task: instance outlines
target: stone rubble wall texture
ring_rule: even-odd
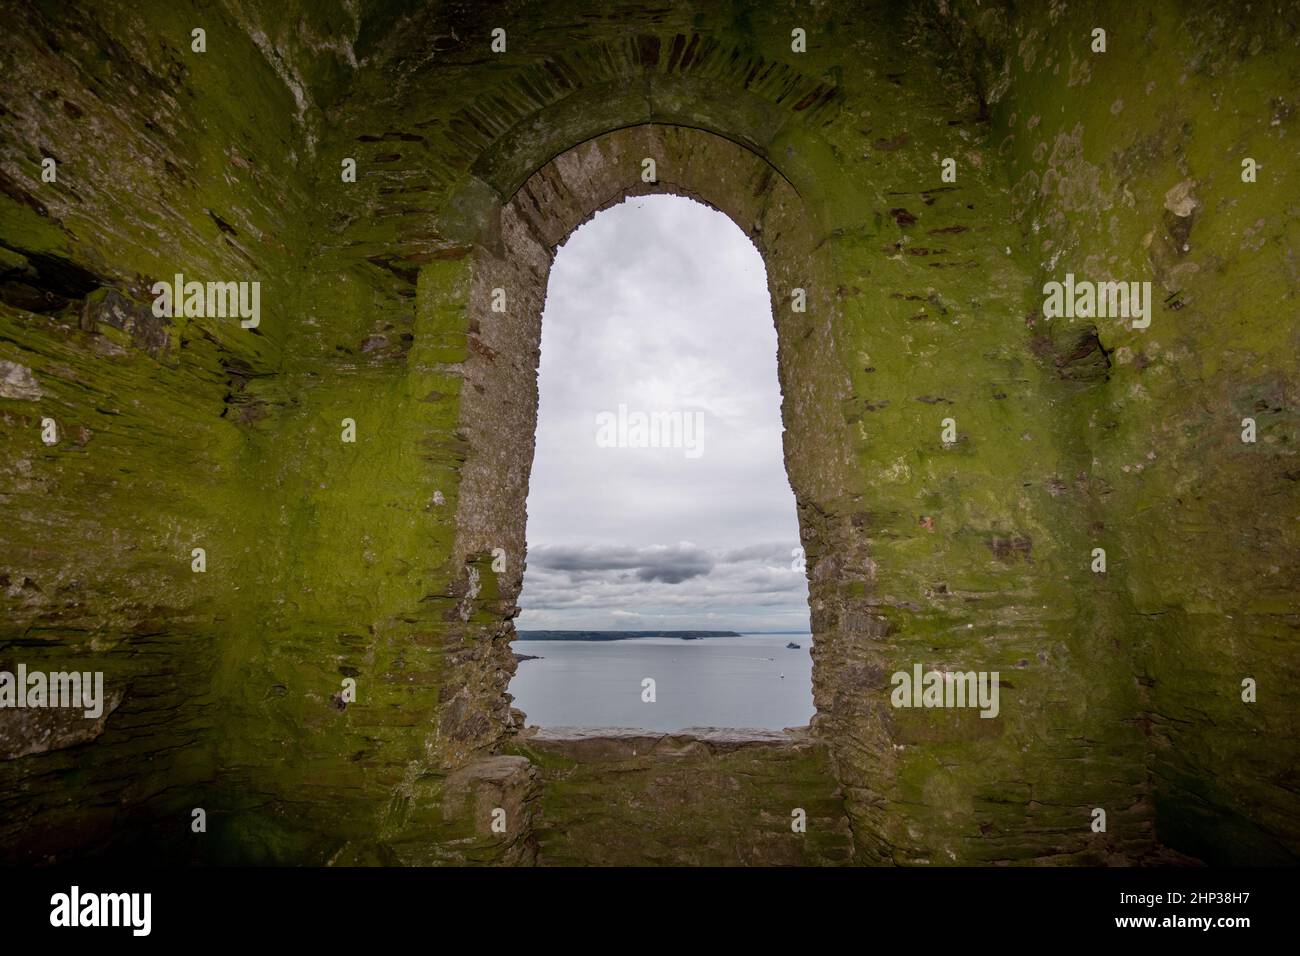
[[[0,667],[101,670],[117,697],[108,719],[69,729],[1,723],[0,860],[23,863],[86,857],[257,863],[593,863],[1124,864],[1176,860],[1295,863],[1300,850],[1297,792],[1300,463],[1296,456],[1300,187],[1294,167],[1300,64],[1297,3],[784,2],[427,4],[404,0],[255,3],[3,3],[0,126]],[[678,192],[731,215],[765,255],[779,345],[786,456],[808,560],[817,716],[808,730],[725,742],[706,733],[580,738],[527,730],[507,695],[532,451],[540,316],[550,261],[571,230],[604,207],[641,192]],[[889,675],[914,665],[1001,673],[1001,714],[891,708]],[[149,286],[178,272],[193,280],[261,280],[262,322],[255,332],[225,318],[154,319]],[[1153,282],[1152,324],[1043,317],[1042,285],[1065,275]],[[808,810],[810,832],[792,845],[792,807]],[[641,156],[656,157],[659,183],[640,182]],[[59,444],[41,443],[41,418],[59,422]],[[41,182],[41,157],[58,159],[58,183]],[[1258,420],[1258,443],[1239,441],[1244,416]],[[806,314],[788,308],[794,286],[809,290]],[[191,833],[191,808],[206,808],[208,833]],[[1259,182],[1240,181],[1244,156],[1259,161]],[[190,572],[191,548],[207,549],[207,573]],[[1258,703],[1240,701],[1242,678],[1258,680]],[[490,30],[507,29],[507,52],[490,53]],[[1090,572],[1092,548],[1107,549],[1107,573]],[[952,417],[959,441],[945,448],[939,423]],[[807,53],[790,52],[794,26],[807,30]],[[339,181],[344,157],[357,159],[357,182]],[[957,182],[941,182],[942,158],[957,159]],[[490,311],[491,289],[507,290],[507,312]],[[1107,29],[1107,52],[1090,51],[1093,28]],[[356,420],[357,443],[340,442],[342,419]],[[207,53],[189,49],[196,26],[207,30]]]
[[[825,744],[798,733],[701,731],[678,734],[650,734],[643,731],[577,731],[540,730],[518,741],[517,746],[547,779],[533,816],[540,860],[549,865],[639,866],[644,865],[837,865],[852,861],[852,837]],[[728,809],[699,813],[701,791]],[[796,833],[794,821],[806,829]]]

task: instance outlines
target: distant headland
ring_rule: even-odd
[[[720,630],[667,630],[645,631],[598,631],[576,630],[534,630],[517,632],[518,639],[528,641],[613,641],[643,638],[671,638],[689,640],[718,637],[740,637],[739,632]]]

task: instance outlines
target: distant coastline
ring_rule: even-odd
[[[694,640],[717,637],[740,637],[739,632],[722,630],[675,630],[629,631],[571,630],[536,630],[534,631],[517,631],[517,639],[527,641],[613,641],[644,638],[672,638],[684,640]]]

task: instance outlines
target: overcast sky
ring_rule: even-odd
[[[775,337],[762,258],[738,227],[722,214],[682,197],[656,196],[629,199],[579,228],[558,252],[550,277],[542,327],[539,426],[528,504],[528,552],[519,629],[706,629],[808,630],[805,575],[792,569],[792,550],[799,546],[794,502],[783,466]],[[608,447],[610,441],[636,442],[636,429],[618,431],[619,405],[625,406],[624,421],[635,427],[637,414],[676,413],[676,423],[698,422],[699,431],[676,432],[678,447]]]

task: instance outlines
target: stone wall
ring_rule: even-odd
[[[673,734],[610,730],[567,730],[559,728],[530,733],[514,745],[538,768],[543,788],[533,820],[541,862],[547,865],[643,866],[648,865],[838,865],[852,861],[852,839],[841,796],[835,788],[826,746],[799,732],[688,730]]]
[[[1215,863],[1295,862],[1300,815],[1297,800],[1297,602],[1300,591],[1300,466],[1294,386],[1300,367],[1299,181],[1293,162],[1300,39],[1293,5],[1275,4],[1247,10],[1229,5],[1191,4],[1148,10],[1120,26],[1106,6],[1028,18],[1007,39],[1007,91],[992,120],[1011,177],[1016,215],[1040,280],[1070,272],[1103,280],[1134,276],[1153,281],[1156,305],[1149,329],[1110,320],[1047,323],[1035,315],[1036,334],[1060,343],[1092,335],[1107,367],[1070,397],[1073,452],[1090,488],[1091,542],[1108,550],[1108,572],[1089,579],[1089,599],[1132,669],[1161,839]],[[1105,60],[1089,59],[1086,46],[1058,38],[1087,36],[1103,19],[1112,26]],[[1242,679],[1259,682],[1258,703],[1242,704]],[[1257,422],[1258,442],[1240,440],[1246,416]],[[1257,181],[1242,181],[1246,157],[1259,164]]]
[[[205,789],[218,772],[213,743],[226,705],[213,687],[254,618],[246,603],[269,556],[256,531],[266,504],[276,382],[305,250],[298,162],[305,160],[303,137],[281,118],[292,113],[293,99],[248,37],[252,25],[224,11],[204,16],[210,55],[189,52],[191,18],[178,9],[129,5],[94,13],[68,5],[5,5],[2,50],[7,93],[0,119],[0,423],[5,451],[0,458],[0,669],[103,670],[110,710],[101,721],[80,719],[24,757],[0,753],[0,858],[38,862],[125,844],[142,844],[137,852],[182,860],[190,854],[190,809],[214,806]],[[237,321],[154,317],[150,285],[178,272],[193,280],[260,280],[263,319],[257,330],[241,330]],[[206,550],[207,572],[190,570],[195,547]],[[42,181],[42,159],[56,159],[56,181]],[[43,443],[41,422],[56,422],[57,443]]]
[[[1295,409],[1287,394],[1297,373],[1295,175],[1288,160],[1294,82],[1300,72],[1293,4],[1278,3],[1250,10],[1200,3],[1156,6],[1118,28],[1111,4],[1052,7],[1015,21],[973,8],[950,8],[945,33],[966,39],[951,46],[952,58],[974,64],[1013,189],[1014,213],[1035,267],[1035,286],[1070,273],[1103,281],[1137,276],[1153,282],[1155,307],[1149,329],[1114,320],[1046,320],[1039,309],[1029,313],[1036,348],[1054,358],[1069,386],[1069,452],[1087,489],[1090,545],[1107,549],[1108,571],[1080,581],[1098,622],[1132,670],[1160,838],[1212,862],[1294,862],[1296,845],[1294,655],[1285,650],[1297,631]],[[1244,706],[1241,681],[1261,674],[1279,692]],[[1090,52],[1096,28],[1109,28],[1105,55]],[[1247,417],[1256,421],[1257,442],[1241,441]],[[1259,167],[1253,182],[1242,176],[1247,158]]]
[[[105,720],[60,727],[0,724],[0,859],[33,860],[98,853],[225,863],[636,862],[1133,863],[1187,855],[1217,862],[1293,861],[1300,845],[1296,800],[1296,262],[1297,180],[1289,166],[1300,65],[1294,3],[1234,14],[1231,4],[973,4],[521,3],[489,16],[466,4],[229,1],[218,5],[3,5],[13,28],[0,43],[10,89],[0,122],[0,422],[3,427],[0,664],[103,669],[116,706]],[[553,249],[599,208],[651,190],[693,196],[728,213],[764,252],[779,338],[786,460],[808,559],[817,717],[784,743],[527,735],[507,693],[535,415],[538,325]],[[1159,294],[1150,328],[1044,317],[1042,284],[1065,274],[1152,281]],[[1000,672],[1000,716],[891,707],[890,674],[914,666]],[[227,319],[155,320],[149,286],[178,272],[197,279],[263,281],[259,329]],[[704,779],[741,797],[677,820],[685,791]],[[789,803],[819,808],[805,841],[788,834]],[[59,422],[59,444],[41,443],[41,418]],[[192,807],[208,809],[208,833],[190,832]],[[58,182],[41,182],[41,157],[58,158]],[[1242,678],[1258,680],[1259,702],[1241,703]],[[1257,419],[1259,442],[1239,441],[1244,416]],[[489,52],[492,27],[507,29],[507,52]],[[657,158],[659,182],[639,180],[645,155]],[[1258,182],[1241,182],[1242,157],[1259,162]],[[789,309],[792,288],[808,290],[807,313]],[[207,572],[190,571],[191,548],[207,549]],[[807,30],[807,53],[791,51],[791,28]]]

